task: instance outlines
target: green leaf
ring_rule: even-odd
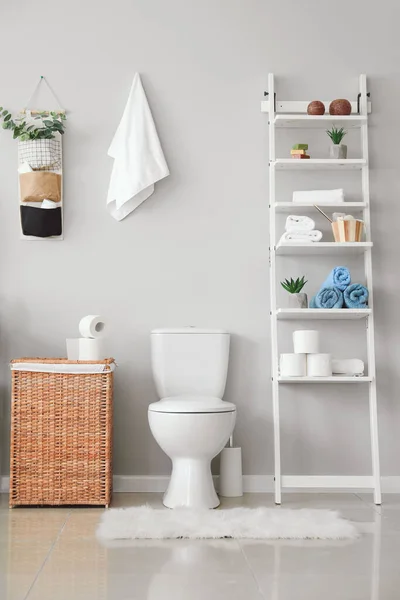
[[[7,115],[8,111],[6,110],[7,109],[3,110],[2,114],[3,116]]]
[[[9,121],[11,118],[11,114],[7,114],[4,119],[5,122]]]
[[[52,127],[53,125],[53,121],[48,120],[44,120],[43,122],[46,127]]]
[[[3,130],[4,129],[7,129],[8,127],[8,123],[5,123],[5,121],[2,125]]]

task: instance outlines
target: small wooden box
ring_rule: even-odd
[[[23,358],[11,361],[12,385],[10,470],[10,507],[21,505],[110,505],[112,492],[112,434],[113,412],[113,373],[115,366],[114,358],[101,361],[71,361],[64,359]]]

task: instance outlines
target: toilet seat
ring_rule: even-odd
[[[167,397],[149,405],[149,411],[153,412],[177,414],[209,413],[217,413],[236,412],[236,406],[232,403],[221,400],[220,398],[204,396],[182,395],[183,396]]]

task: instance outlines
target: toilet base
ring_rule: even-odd
[[[209,460],[182,458],[175,458],[173,462],[171,477],[168,487],[163,499],[163,504],[170,509],[182,507],[212,509],[220,505],[220,501],[215,491],[211,470],[211,464]]]

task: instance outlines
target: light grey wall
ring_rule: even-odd
[[[19,236],[16,165],[17,148],[7,131],[0,134],[0,220],[1,226],[0,343],[4,420],[2,437],[3,473],[8,472],[9,359],[26,355],[56,356],[65,354],[65,338],[77,335],[78,318],[88,313],[101,313],[110,323],[109,349],[118,361],[115,400],[115,473],[129,475],[154,475],[168,473],[168,460],[153,440],[147,425],[147,405],[156,399],[150,371],[149,332],[154,327],[191,324],[222,327],[232,332],[232,353],[226,397],[239,408],[236,442],[243,446],[245,474],[273,473],[269,334],[267,117],[258,109],[269,70],[278,75],[277,90],[280,99],[357,98],[359,73],[367,72],[373,104],[370,133],[376,311],[382,474],[400,474],[400,454],[398,386],[399,283],[397,278],[400,243],[398,232],[399,198],[398,110],[400,103],[399,40],[400,9],[396,1],[382,0],[377,11],[375,3],[358,0],[313,1],[211,0],[118,0],[103,2],[70,0],[62,5],[45,0],[7,4],[0,9],[0,44],[2,60],[0,102],[12,110],[22,108],[39,76],[45,74],[70,114],[65,141],[65,240],[61,243],[20,241]],[[283,393],[283,456],[286,473],[369,473],[367,391],[353,387],[302,386]],[[105,201],[111,166],[107,149],[124,108],[134,71],[140,71],[172,175],[156,186],[156,193],[123,222],[117,223],[106,212]],[[326,325],[325,343],[348,352],[349,340],[356,336],[360,356],[364,356],[362,323],[351,324],[343,335],[336,325]],[[315,288],[328,267],[308,260],[301,267],[291,262],[283,275],[306,273]]]

